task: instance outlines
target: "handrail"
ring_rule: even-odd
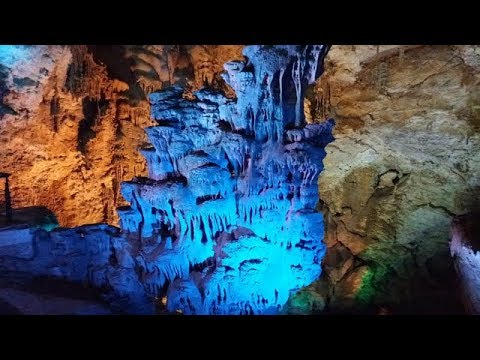
[[[10,174],[2,172],[0,172],[0,180],[1,178],[5,179],[5,184],[3,193],[4,197],[4,202],[0,202],[1,207],[5,209],[5,214],[7,222],[7,224],[11,223],[13,215],[12,210],[12,204],[9,186],[9,178]]]

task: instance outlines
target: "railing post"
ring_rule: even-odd
[[[7,223],[11,223],[12,221],[12,210],[11,197],[9,187],[9,183],[8,174],[5,178],[5,211],[6,215]]]

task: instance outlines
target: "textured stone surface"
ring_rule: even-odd
[[[325,74],[316,86],[316,118],[325,113],[335,118],[337,123],[334,133],[336,140],[326,148],[325,169],[320,178],[320,195],[325,210],[329,212],[327,228],[328,246],[336,246],[336,241],[342,243],[358,258],[369,263],[370,273],[368,294],[370,303],[412,303],[408,311],[416,311],[429,302],[438,304],[434,311],[449,311],[453,309],[455,291],[450,281],[451,261],[448,255],[449,224],[453,215],[468,212],[479,197],[480,181],[480,143],[478,102],[479,98],[479,48],[471,46],[434,46],[380,47],[378,53],[376,46],[334,46],[327,57]]]
[[[368,273],[368,268],[364,266],[357,268],[353,271],[349,273],[336,285],[334,294],[330,301],[330,307],[336,310],[355,310],[356,304],[356,296],[361,288],[364,281],[364,276]]]
[[[353,264],[354,260],[352,253],[339,241],[337,244],[329,248],[329,250],[322,262],[323,268],[328,276],[331,278],[333,282],[338,282],[347,272],[351,268]]]
[[[101,222],[115,224],[119,221],[115,208],[126,204],[119,191],[121,181],[146,175],[145,161],[139,150],[147,144],[143,128],[151,125],[148,94],[176,82],[187,84],[193,90],[204,86],[203,79],[217,79],[218,86],[224,86],[219,75],[223,62],[238,58],[243,46],[194,46],[182,47],[153,45],[138,46],[10,46],[0,46],[0,140],[2,146],[0,171],[10,172],[13,207],[42,205],[54,212],[61,226],[72,226]]]
[[[231,100],[210,89],[203,89],[195,93],[196,99],[188,100],[183,97],[182,87],[173,87],[150,95],[153,117],[159,125],[145,129],[153,148],[145,152],[149,170],[149,178],[134,179],[122,185],[122,194],[132,205],[119,210],[122,229],[141,242],[138,260],[144,274],[144,282],[149,294],[163,297],[162,290],[168,284],[167,307],[170,311],[180,310],[185,314],[273,314],[278,312],[287,301],[288,297],[302,287],[310,284],[320,276],[320,261],[323,256],[323,218],[315,208],[318,197],[317,179],[322,167],[325,145],[332,140],[331,133],[334,122],[330,120],[322,124],[305,124],[302,108],[305,89],[321,74],[324,56],[329,49],[325,46],[249,46],[244,49],[245,61],[226,62],[224,78],[235,91],[237,99]]]
[[[17,232],[21,240],[30,241],[36,250],[34,258],[23,259],[6,256],[0,257],[0,270],[81,283],[106,291],[105,299],[118,311],[133,313],[152,313],[158,297],[167,296],[167,310],[190,314],[277,314],[290,296],[319,277],[321,271],[320,262],[324,253],[322,216],[315,208],[318,196],[317,182],[325,153],[324,148],[332,139],[333,119],[321,124],[305,124],[303,117],[303,97],[306,89],[323,71],[323,59],[329,47],[320,45],[304,46],[287,45],[283,46],[255,46],[244,48],[246,60],[226,63],[224,78],[236,92],[237,99],[231,99],[209,88],[194,92],[194,99],[186,99],[181,87],[173,87],[151,94],[152,116],[159,125],[145,129],[152,146],[142,150],[147,160],[150,178],[136,177],[122,184],[122,193],[132,206],[119,208],[122,230],[104,224],[55,229],[49,232],[33,226],[27,234]],[[75,77],[70,84],[73,94],[98,89],[95,85],[78,82]],[[308,303],[316,311],[323,308],[323,296],[319,296]]]
[[[139,276],[129,258],[130,251],[134,252],[129,244],[127,239],[120,234],[118,228],[102,224],[97,225],[87,225],[70,229],[58,228],[50,232],[34,227],[19,229],[15,232],[16,244],[22,239],[36,250],[29,257],[23,256],[23,251],[14,256],[10,253],[0,252],[0,273],[9,279],[14,279],[21,274],[27,274],[29,277],[59,279],[75,284],[83,284],[98,289],[103,289],[112,309],[116,312],[123,312],[141,314],[151,314],[155,311],[152,299],[147,296]],[[46,302],[27,289],[18,289],[20,293],[8,285],[4,285],[0,281],[0,288],[5,288],[0,293],[0,297],[7,301],[13,301],[17,294],[20,298],[29,297],[40,304],[31,309],[27,309],[26,313],[51,313],[53,310],[42,310],[40,306],[54,306],[54,302],[62,303],[62,298],[67,298],[68,294]],[[69,304],[70,300],[65,299],[66,307],[83,305],[80,302]],[[58,313],[68,311],[63,308]],[[20,299],[20,303],[25,302]]]
[[[321,313],[325,307],[325,299],[319,292],[314,289],[308,287],[299,291],[290,298],[285,306],[286,314],[291,315],[308,315],[317,313]]]
[[[329,249],[324,264],[330,282],[316,288],[328,300],[334,293],[338,302],[343,291],[348,301],[354,298],[366,304],[407,304],[407,310],[447,311],[453,307],[455,290],[450,279],[452,263],[448,251],[449,224],[452,216],[470,211],[478,199],[480,176],[479,141],[480,115],[479,108],[480,92],[478,88],[480,61],[478,46],[333,46],[326,60],[326,72],[312,89],[308,89],[302,106],[292,102],[292,119],[304,108],[307,122],[320,122],[329,117],[336,118],[335,141],[327,147],[325,166],[319,185],[327,229],[324,240]],[[10,171],[14,206],[44,205],[55,212],[61,225],[67,226],[104,221],[116,224],[115,206],[126,205],[120,193],[120,182],[147,174],[144,157],[152,156],[152,148],[144,134],[143,128],[151,125],[147,94],[177,82],[195,90],[207,83],[222,87],[219,73],[223,60],[238,59],[242,46],[200,46],[173,48],[166,55],[164,46],[148,46],[135,47],[0,46],[0,131],[2,171]],[[356,297],[344,291],[350,287],[341,285],[349,275],[368,266]],[[133,269],[132,249],[121,240],[115,240],[118,260],[125,269]],[[110,273],[112,283],[126,275],[133,287],[137,281],[130,270],[130,275]],[[292,142],[302,138],[306,133],[290,130],[288,137]],[[195,156],[178,165],[188,167],[204,161]],[[239,76],[235,80],[238,86],[250,80]],[[152,166],[150,178],[163,170]],[[100,270],[94,278],[102,279],[104,275]],[[211,95],[207,94],[200,101],[206,103]],[[343,290],[335,291],[337,283]]]
[[[28,226],[23,226],[18,226],[4,227],[0,228],[0,257],[4,256],[8,256],[20,258],[29,259],[33,258],[34,254],[33,243],[33,236],[31,230]]]
[[[127,104],[127,99],[123,92],[129,88],[127,84],[109,78],[104,67],[96,63],[85,47],[49,46],[23,46],[23,55],[10,63],[4,71],[6,75],[3,102],[12,112],[4,114],[0,121],[0,140],[4,146],[0,156],[2,170],[11,173],[11,188],[14,207],[41,205],[45,206],[55,213],[61,225],[68,226],[98,222],[116,222],[115,206],[122,204],[118,194],[119,182],[126,176],[141,174],[145,171],[144,161],[136,148],[145,140],[141,128],[142,120],[149,124],[148,111],[143,118],[132,118],[136,108]],[[125,116],[121,110],[123,105],[127,106],[130,116]],[[26,78],[34,82],[19,81]]]

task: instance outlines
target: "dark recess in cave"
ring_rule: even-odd
[[[116,78],[129,84],[134,83],[135,79],[133,74],[130,70],[130,62],[125,57],[125,50],[124,46],[116,45],[89,45],[88,48],[91,51],[96,62],[101,63],[105,65],[110,78]]]
[[[100,116],[104,115],[108,105],[108,102],[105,98],[103,92],[101,98],[99,101],[88,99],[90,98],[83,98],[82,103],[83,113],[85,117],[80,121],[78,131],[77,148],[81,153],[85,155],[87,151],[87,145],[90,140],[96,137],[96,133],[93,128],[96,124]]]
[[[3,103],[3,99],[9,92],[8,88],[6,83],[8,75],[8,68],[0,64],[0,117],[4,117],[2,116],[6,114],[16,115],[16,113],[12,108],[8,106]]]
[[[13,82],[16,86],[21,87],[27,87],[34,86],[38,86],[39,82],[32,79],[28,77],[23,77],[25,78],[13,78]]]
[[[128,84],[129,85],[129,89],[127,93],[127,98],[133,102],[144,99],[145,96],[141,88],[137,85],[135,76],[131,69],[132,61],[126,58],[125,53],[126,55],[125,47],[121,45],[88,45],[87,47],[92,54],[96,62],[105,65],[108,74],[110,78],[115,78]]]
[[[459,217],[456,221],[460,221],[463,225],[465,230],[465,237],[474,252],[480,251],[480,207],[476,205],[469,214],[465,215]]]
[[[88,48],[91,52],[96,62],[104,64],[110,78],[115,78],[128,84],[129,89],[126,94],[129,100],[134,103],[137,101],[145,99],[146,95],[137,83],[139,74],[159,81],[158,75],[154,72],[150,72],[139,70],[131,71],[135,61],[143,62],[143,60],[136,58],[128,58],[126,52],[126,47],[121,45],[89,45]],[[191,66],[182,69],[176,68],[173,75],[178,78],[175,84],[185,86],[188,79],[192,79],[194,75],[193,67]],[[158,58],[159,54],[154,53],[140,46],[136,47],[138,51]],[[179,46],[179,57],[188,57],[187,46]],[[168,83],[162,86],[171,86]]]

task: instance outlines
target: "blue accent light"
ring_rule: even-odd
[[[322,71],[323,59],[328,50],[328,46],[309,46],[248,46],[243,51],[248,60],[226,63],[224,79],[236,92],[237,100],[227,99],[223,94],[206,89],[199,90],[194,101],[183,99],[183,88],[173,87],[150,95],[152,115],[159,125],[147,128],[146,132],[153,147],[142,151],[147,161],[150,177],[122,183],[122,194],[131,203],[130,207],[119,210],[122,228],[133,239],[140,239],[140,248],[136,260],[141,270],[143,284],[150,296],[161,296],[167,286],[167,309],[188,314],[277,314],[291,294],[315,281],[321,274],[320,262],[325,252],[323,218],[315,209],[318,198],[318,177],[323,167],[324,147],[333,140],[332,131],[335,121],[329,120],[321,124],[305,124],[303,116],[303,100],[306,87],[314,83]]]
[[[28,48],[30,47],[23,45],[0,45],[0,64],[5,66],[10,67],[20,60],[28,59],[31,55],[31,52]]]

